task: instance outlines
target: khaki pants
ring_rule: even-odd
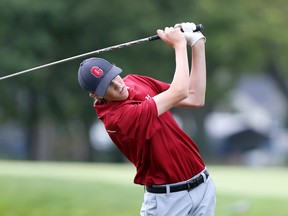
[[[215,186],[210,175],[204,182],[197,187],[190,191],[185,190],[185,191],[174,192],[172,193],[158,194],[150,193],[146,191],[144,195],[144,201],[143,201],[140,213],[141,216],[204,216],[214,216],[214,211],[216,204],[216,191]]]

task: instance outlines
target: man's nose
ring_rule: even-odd
[[[122,86],[121,85],[119,82],[115,81],[113,81],[113,85],[115,89],[117,89]]]

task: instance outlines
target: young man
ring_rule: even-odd
[[[199,107],[204,105],[206,84],[205,38],[201,32],[192,32],[195,28],[195,23],[183,23],[171,27],[167,27],[163,30],[157,30],[157,33],[163,41],[174,49],[176,66],[172,83],[168,84],[149,77],[131,74],[122,79],[119,75],[123,70],[103,59],[97,58],[91,58],[82,62],[79,67],[78,78],[81,87],[88,91],[90,96],[95,99],[94,106],[100,120],[102,120],[109,135],[115,144],[121,151],[135,166],[137,170],[134,183],[145,186],[144,201],[142,205],[140,215],[145,216],[151,215],[164,216],[196,216],[200,215],[213,216],[216,201],[214,184],[202,159],[195,143],[184,131],[180,129],[169,110],[173,107]],[[187,53],[187,44],[192,47],[192,62],[191,71],[189,71],[189,63]]]

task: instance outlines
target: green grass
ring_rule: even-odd
[[[132,216],[139,215],[139,212],[143,198],[143,187],[132,184],[135,170],[131,165],[99,164],[71,163],[39,163],[0,161],[0,216],[7,216],[109,216]],[[273,215],[282,216],[288,216],[288,170],[283,168],[269,168],[261,169],[242,167],[208,166],[217,187],[217,205],[215,215],[220,216],[245,215],[246,216],[269,216]]]

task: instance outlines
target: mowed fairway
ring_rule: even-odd
[[[143,187],[132,184],[135,171],[134,167],[130,165],[107,164],[65,163],[49,163],[0,161],[0,216],[69,216],[133,216],[138,215],[143,197]],[[269,216],[273,215],[282,216],[288,216],[288,169],[282,168],[254,168],[240,167],[208,166],[213,177],[217,188],[217,206],[215,216],[243,215],[248,216]]]

